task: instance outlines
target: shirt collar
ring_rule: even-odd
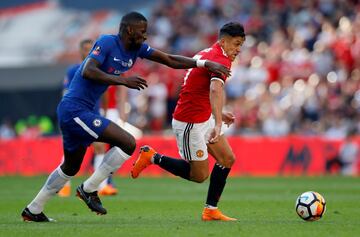
[[[215,43],[215,47],[219,48],[224,56],[229,58],[225,51],[221,46],[219,42],[219,41]]]

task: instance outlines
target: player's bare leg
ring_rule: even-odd
[[[97,197],[92,199],[90,194],[97,194],[97,190],[101,182],[107,179],[113,172],[117,171],[126,160],[130,158],[135,149],[136,144],[134,138],[128,133],[118,126],[112,122],[110,123],[98,139],[97,141],[102,142],[108,143],[114,146],[106,153],[102,162],[92,175],[82,184],[77,189],[79,197],[85,201],[85,202],[91,210],[96,212],[99,214],[106,214],[106,210],[102,208],[102,205],[97,205],[100,201]]]
[[[151,164],[157,164],[162,168],[175,175],[191,181],[201,183],[205,181],[209,175],[208,168],[208,160],[196,161],[192,161],[188,162],[184,160],[169,157],[158,154],[154,149],[148,146],[145,146],[140,149],[140,154],[133,167],[131,173],[133,178],[137,178],[142,171]],[[208,195],[207,205],[202,214],[202,220],[207,221],[213,220],[230,221],[237,220],[221,213],[217,206],[218,199],[221,195],[225,184],[226,178],[231,168],[222,167],[218,163],[213,170]],[[219,157],[220,164],[225,164],[229,167],[233,164],[232,154],[230,146],[228,146],[227,142],[224,138],[220,139],[219,144],[210,148],[209,150],[212,155]]]
[[[200,161],[190,161],[190,180],[194,182],[201,183],[202,183],[208,178],[209,174],[209,168],[208,159]]]
[[[201,183],[205,181],[209,175],[208,168],[208,160],[196,161],[188,162],[184,160],[169,157],[158,154],[154,149],[148,146],[145,146],[140,149],[140,154],[133,167],[131,172],[133,178],[137,178],[140,173],[147,167],[152,164],[157,164],[162,168],[175,175],[191,181]],[[214,169],[212,175],[212,179],[208,196],[209,201],[204,209],[202,216],[202,220],[207,221],[213,220],[230,221],[237,220],[234,218],[228,217],[222,213],[217,207],[218,199],[213,195],[218,195],[220,196],[224,187],[227,175],[230,170],[226,168],[224,172],[220,171],[220,173],[224,173],[223,178],[219,177],[218,172],[218,168]],[[214,148],[215,152],[210,154],[216,154],[220,157],[228,157],[221,154],[216,153],[217,148]],[[215,182],[214,179],[219,179],[219,182]],[[219,147],[225,146],[223,144]],[[221,160],[222,163],[226,162]]]
[[[210,181],[206,203],[202,216],[202,220],[207,221],[215,220],[228,221],[235,221],[236,219],[227,216],[221,213],[221,212],[217,207],[220,198],[225,186],[227,177],[235,160],[233,153],[230,146],[224,136],[222,135],[217,143],[212,144],[208,144],[208,151],[217,161],[211,173]]]
[[[45,222],[53,221],[53,219],[49,218],[43,213],[44,207],[47,201],[59,191],[65,184],[68,181],[79,171],[86,149],[85,147],[80,147],[76,150],[71,152],[67,151],[64,151],[64,159],[63,163],[52,172],[49,176],[47,180],[42,188],[37,195],[33,200],[23,211],[21,215],[24,221]]]

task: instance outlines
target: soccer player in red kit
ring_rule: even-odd
[[[194,182],[200,183],[205,181],[209,175],[208,159],[208,152],[216,159],[216,163],[211,173],[210,182],[206,203],[202,215],[202,220],[207,221],[215,220],[228,221],[235,221],[236,219],[227,216],[221,213],[217,206],[219,200],[225,186],[226,180],[235,159],[233,152],[221,129],[223,123],[229,126],[234,122],[234,117],[232,113],[222,111],[224,100],[224,84],[227,78],[223,75],[215,74],[203,68],[193,68],[188,70],[184,78],[184,83],[181,90],[175,111],[173,115],[172,127],[176,137],[178,149],[182,159],[176,159],[157,153],[154,149],[149,146],[143,146],[140,151],[140,154],[133,167],[131,173],[133,178],[137,178],[142,171],[151,164],[155,164],[173,174]],[[207,60],[211,60],[220,63],[230,69],[231,64],[239,53],[241,47],[245,40],[245,35],[243,26],[236,22],[231,22],[222,26],[219,33],[219,40],[213,46],[198,53],[193,57],[203,63]]]

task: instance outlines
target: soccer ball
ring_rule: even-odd
[[[314,221],[318,220],[322,217],[326,210],[326,204],[325,200],[322,195],[316,192],[312,191],[309,191],[302,194],[296,199],[295,208],[296,212],[300,217],[301,218],[306,221]]]

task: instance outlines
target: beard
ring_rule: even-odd
[[[133,50],[139,50],[142,44],[142,43],[137,42],[137,40],[135,39],[131,39],[130,45],[130,49]]]

